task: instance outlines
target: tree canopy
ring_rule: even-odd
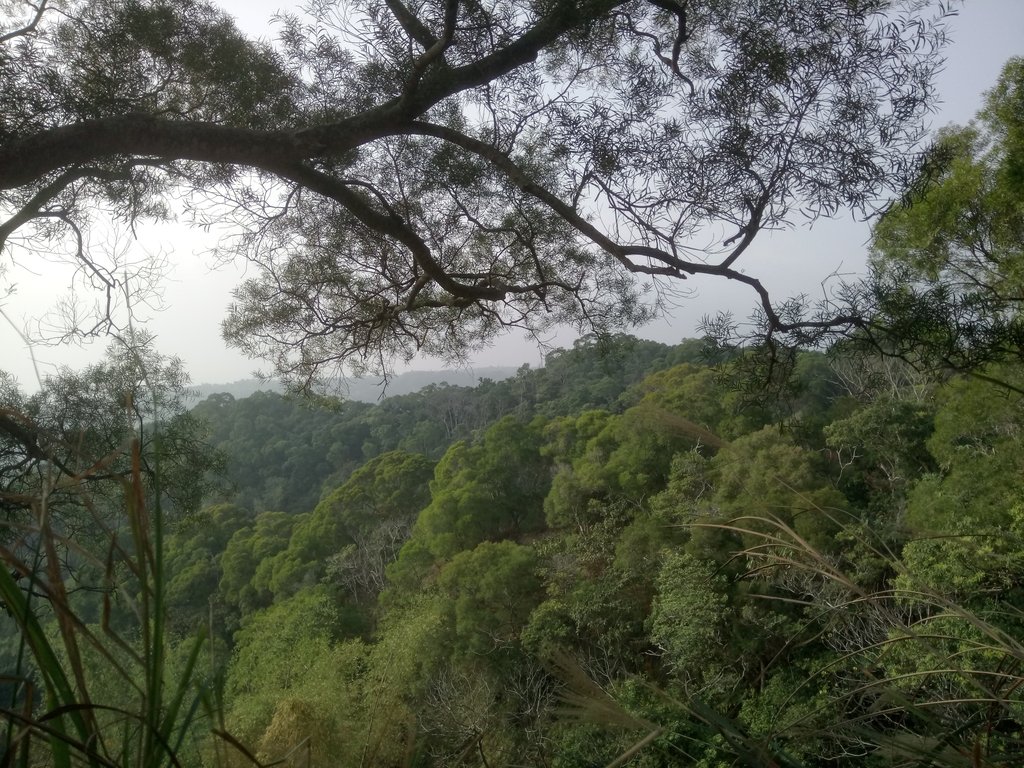
[[[945,8],[908,0],[780,0],[771,4],[724,0],[540,0],[528,3],[378,0],[312,3],[303,13],[282,14],[276,45],[246,39],[223,12],[203,0],[112,0],[27,3],[10,0],[0,30],[0,247],[66,250],[110,297],[123,287],[90,245],[89,229],[111,219],[130,223],[184,214],[200,225],[231,225],[224,247],[258,266],[240,288],[224,328],[230,343],[273,361],[280,373],[305,384],[346,364],[373,368],[418,351],[458,358],[511,325],[536,331],[557,322],[601,330],[643,320],[653,310],[636,275],[670,280],[709,274],[747,284],[755,291],[770,328],[784,329],[799,321],[777,307],[739,260],[759,232],[869,204],[906,174],[931,96],[930,78],[941,57]],[[102,308],[96,332],[115,321]]]
[[[986,376],[985,365],[1021,360],[1024,349],[1024,326],[1021,319],[1022,284],[1021,265],[1024,210],[1021,203],[1024,179],[1024,59],[1017,57],[1008,60],[995,86],[985,94],[984,107],[967,126],[949,126],[941,130],[899,205],[892,206],[873,228],[871,278],[851,291],[853,312],[872,321],[863,329],[872,346],[924,370],[946,375],[952,370]],[[1003,386],[1016,387],[1007,378],[1001,378]]]
[[[959,768],[1023,764],[1024,520],[1019,479],[1024,468],[1024,407],[1017,393],[974,376],[935,382],[902,366],[879,378],[850,361],[805,351],[796,372],[808,378],[776,407],[753,407],[731,387],[744,372],[742,356],[712,368],[691,362],[692,343],[672,350],[625,343],[614,358],[653,371],[634,384],[622,375],[602,377],[590,344],[552,355],[553,371],[523,370],[515,379],[459,390],[458,436],[438,460],[404,449],[378,452],[438,413],[454,393],[438,388],[374,405],[328,409],[327,397],[305,418],[280,396],[212,397],[204,410],[230,465],[244,454],[242,483],[289,476],[293,443],[331,456],[306,476],[313,487],[286,510],[216,502],[189,514],[164,517],[162,580],[156,584],[167,652],[166,686],[194,685],[222,708],[192,722],[175,758],[180,766],[238,766],[240,744],[262,763],[356,766],[541,765],[641,765]],[[62,567],[35,573],[31,519],[0,528],[23,537],[27,560],[1,540],[0,598],[0,695],[20,705],[33,692],[19,681],[45,669],[25,658],[32,633],[58,637],[61,614],[71,617],[82,641],[82,686],[68,692],[70,706],[34,703],[42,725],[88,707],[99,711],[97,749],[130,745],[136,726],[139,672],[126,661],[142,633],[131,559],[118,557],[124,515],[112,479],[96,486],[112,485],[109,501],[51,508]],[[100,381],[119,389],[135,369],[108,365],[70,388],[90,404],[104,403]],[[83,457],[102,450],[104,434],[130,434],[117,410],[94,409],[95,430],[82,432]],[[39,425],[88,426],[87,414],[55,411],[56,390],[46,390],[33,414]],[[30,731],[35,754],[58,750],[8,715],[1,739],[15,746]],[[175,369],[146,362],[148,394]],[[991,373],[1020,389],[1021,368],[1007,363]],[[255,444],[277,435],[275,450],[250,455]],[[174,403],[171,386],[154,402],[166,411]],[[93,510],[100,527],[80,525]]]

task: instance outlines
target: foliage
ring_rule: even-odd
[[[720,643],[721,633],[720,624],[728,619],[724,576],[716,571],[712,563],[698,560],[684,552],[672,554],[665,558],[656,582],[657,594],[650,615],[651,638],[663,651],[663,658],[677,676],[693,679],[697,686],[713,671],[708,668],[708,659],[715,655],[713,649]]]
[[[234,502],[256,512],[275,510],[290,512],[308,511],[319,501],[322,487],[332,475],[342,481],[368,457],[362,450],[371,428],[359,416],[369,409],[365,404],[350,402],[336,408],[314,403],[305,403],[270,392],[260,392],[238,400],[227,394],[212,395],[193,409],[194,414],[209,424],[211,442],[230,457],[226,475],[235,492]]]
[[[160,465],[160,490],[169,514],[180,516],[196,510],[211,491],[224,458],[207,441],[203,422],[187,410],[188,378],[179,359],[167,359],[155,351],[151,337],[140,333],[128,344],[112,343],[103,361],[77,373],[64,369],[41,380],[39,391],[26,397],[5,374],[0,379],[0,513],[13,522],[30,513],[32,501],[44,486],[53,517],[71,529],[87,531],[89,518],[123,502],[122,483],[132,475],[131,440],[139,440],[139,470],[149,479]]]
[[[1009,512],[1019,500],[1019,490],[1013,479],[1021,470],[1020,455],[1014,448],[1018,444],[1023,412],[1019,397],[996,394],[989,383],[979,380],[960,379],[952,382],[938,394],[939,408],[934,420],[934,432],[926,444],[939,469],[922,479],[912,491],[908,500],[908,523],[920,530],[941,531],[958,529],[961,523],[968,522],[979,527],[1005,527],[1009,521]],[[1015,373],[1003,377],[1010,382],[1019,380]]]
[[[12,2],[0,33],[0,77],[7,86],[0,107],[0,245],[26,242],[33,252],[67,252],[108,295],[94,324],[80,323],[70,333],[94,333],[116,326],[124,279],[87,238],[90,226],[111,219],[130,224],[173,216],[182,204],[198,226],[230,225],[223,249],[251,260],[255,274],[241,286],[224,331],[239,349],[269,358],[281,375],[304,387],[330,377],[341,367],[381,370],[420,351],[458,361],[511,326],[537,334],[558,323],[600,333],[648,319],[654,311],[634,275],[672,281],[707,275],[734,280],[751,288],[772,331],[806,327],[786,306],[775,307],[760,282],[738,264],[759,233],[851,209],[862,210],[909,172],[932,96],[930,78],[940,64],[946,6],[905,0],[857,3],[784,0],[771,5],[719,0],[694,8],[682,2],[556,1],[523,5],[360,0],[344,7],[316,3],[278,18],[276,44],[246,40],[223,13],[203,0],[69,0],[57,6]]]
[[[338,616],[329,594],[325,590],[315,588],[301,592],[266,609],[249,614],[234,639],[234,649],[227,677],[226,693],[230,719],[239,733],[254,741],[270,723],[281,700],[294,700],[304,686],[317,685],[320,676],[310,674],[309,661],[328,656],[337,635]]]
[[[1020,360],[1022,331],[1020,316],[1022,241],[1024,234],[1024,213],[1021,208],[1024,122],[1024,60],[1014,57],[1005,66],[997,85],[986,94],[984,108],[969,126],[946,128],[939,134],[903,204],[895,206],[878,222],[873,235],[874,279],[866,286],[870,294],[863,299],[874,314],[871,332],[883,349],[929,371],[970,371],[990,377],[986,364]]]
[[[834,421],[824,428],[826,443],[833,452],[844,473],[843,482],[848,485],[862,485],[877,493],[889,492],[888,507],[897,502],[895,497],[905,490],[911,479],[935,469],[934,459],[926,449],[926,442],[934,428],[934,403],[878,397],[846,418]]]
[[[253,515],[247,510],[232,504],[218,504],[206,507],[182,521],[170,531],[165,540],[165,559],[167,574],[165,590],[170,629],[179,635],[190,635],[197,627],[213,622],[213,629],[220,630],[231,619],[224,614],[224,605],[214,598],[224,578],[222,559],[234,533],[253,523]]]
[[[220,558],[221,574],[220,595],[228,605],[243,613],[269,605],[272,601],[271,579],[273,572],[273,558],[287,549],[293,529],[300,517],[280,512],[263,512],[256,516],[251,523],[235,531],[227,543]]]
[[[414,535],[435,557],[447,559],[484,541],[518,537],[540,528],[542,504],[548,488],[548,463],[539,453],[542,423],[523,424],[507,416],[490,427],[477,444],[455,443],[437,465],[431,488],[431,501],[418,518]]]
[[[767,427],[734,440],[721,450],[711,462],[715,473],[715,491],[711,507],[723,518],[743,517],[779,520],[792,527],[819,550],[830,550],[840,523],[836,520],[846,514],[846,500],[833,486],[817,456],[794,443],[776,428]]]
[[[459,553],[441,572],[438,582],[441,591],[447,595],[454,609],[455,651],[484,656],[498,652],[517,642],[531,612],[536,605],[542,592],[536,553],[532,549],[509,541],[483,542],[473,549]]]
[[[190,677],[199,691],[223,691],[224,721],[216,725],[264,763],[281,758],[290,765],[448,765],[453,763],[590,765],[632,759],[637,765],[868,766],[1013,766],[1021,757],[1021,644],[1024,610],[1021,509],[1015,483],[1021,458],[1020,399],[974,376],[928,387],[901,375],[873,387],[841,389],[815,383],[826,358],[809,354],[801,364],[811,378],[786,404],[756,406],[723,385],[737,369],[735,359],[714,370],[689,362],[652,373],[602,409],[526,421],[508,414],[448,448],[439,462],[400,449],[376,454],[306,510],[253,512],[241,505],[217,502],[174,520],[163,533],[161,590],[166,680]],[[135,689],[122,683],[137,641],[128,563],[135,548],[123,548],[126,571],[86,554],[85,539],[66,549],[81,559],[67,590],[81,636],[99,640],[115,631],[128,645],[106,655],[86,642],[79,654],[84,684],[70,678],[64,694],[133,710]],[[438,388],[391,406],[329,411],[338,436],[395,435],[437,397]],[[251,759],[226,740],[204,734],[196,723],[182,728],[176,757],[188,765],[242,764]],[[226,417],[236,407],[254,421],[291,412],[286,400],[260,395],[250,403],[216,402]],[[483,413],[515,391],[489,382],[459,395],[466,413]],[[20,631],[0,632],[0,659],[7,669],[29,669],[19,659]],[[40,628],[24,627],[24,639],[61,637],[56,615],[39,610]],[[211,671],[192,658],[196,628],[209,624]],[[84,589],[90,580],[122,585],[117,601]],[[518,400],[515,413],[543,411],[543,401]],[[573,350],[584,371],[593,363],[590,346]],[[71,653],[53,652],[59,669],[74,670]],[[125,723],[114,716],[95,720],[104,733]],[[998,377],[1013,382],[1018,371],[1006,365]],[[545,374],[523,371],[516,386]],[[351,444],[324,449],[358,455]]]
[[[325,578],[343,588],[353,601],[370,605],[385,586],[385,571],[409,536],[417,515],[429,502],[427,483],[433,472],[433,463],[421,456],[400,451],[393,451],[374,458],[354,472],[344,484],[325,497],[309,515],[296,524],[286,550],[275,557],[274,594],[288,593],[288,585],[315,583]]]
[[[674,346],[622,336],[579,339],[571,349],[550,351],[544,368],[523,368],[512,379],[496,382],[487,381],[475,388],[433,385],[410,395],[389,396],[375,406],[323,398],[312,402],[265,391],[239,400],[227,394],[212,395],[193,409],[193,414],[208,424],[210,444],[230,458],[226,470],[234,502],[257,512],[274,510],[297,513],[311,510],[323,495],[344,484],[353,471],[372,458],[397,449],[439,460],[452,442],[471,439],[503,416],[512,415],[527,422],[537,415],[570,415],[582,402],[619,412],[630,398],[627,389],[648,374],[681,360],[701,360],[703,344],[693,340]]]
[[[34,523],[17,527],[18,543],[1,548],[0,595],[5,614],[0,628],[16,627],[19,634],[17,659],[14,667],[5,670],[3,754],[13,764],[160,766],[174,763],[195,749],[195,730],[212,715],[212,692],[197,673],[203,642],[202,632],[178,646],[175,662],[166,620],[166,574],[162,546],[162,512],[159,495],[144,484],[140,444],[135,441],[131,450],[132,473],[124,486],[124,529],[129,541],[120,540],[117,531],[96,520],[93,541],[106,537],[106,551],[93,551],[51,526],[47,513],[47,488],[40,489],[31,507],[39,515]],[[74,584],[60,551],[73,551],[103,574],[103,619],[92,625],[82,620]],[[111,610],[119,610],[125,629],[119,629],[111,620]]]

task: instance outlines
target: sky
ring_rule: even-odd
[[[219,266],[207,250],[216,241],[179,225],[141,227],[136,233],[98,234],[107,244],[126,250],[126,260],[136,261],[144,254],[165,265],[159,294],[133,308],[155,337],[159,352],[180,357],[196,383],[224,383],[246,378],[266,366],[226,347],[220,336],[220,324],[231,301],[231,291],[246,275],[244,263]],[[33,331],[66,296],[75,274],[66,263],[16,257],[16,264],[0,260],[0,368],[11,372],[25,389],[34,390],[37,380],[65,364],[76,369],[100,358],[107,342],[102,340],[83,347],[74,345],[46,346],[33,341]],[[932,128],[970,121],[980,106],[983,91],[993,85],[1006,59],[1024,53],[1024,0],[969,0],[951,23],[946,66],[936,82],[941,102],[931,121]],[[762,233],[743,257],[744,269],[760,278],[776,299],[797,294],[822,295],[830,275],[852,277],[863,271],[870,232],[868,225],[846,216],[783,233]],[[633,331],[636,335],[670,344],[696,335],[702,318],[726,309],[742,319],[754,308],[755,298],[751,290],[712,277],[688,280],[663,319]],[[475,366],[542,365],[544,349],[515,333],[501,338],[474,358]],[[273,39],[274,30],[267,20],[279,9],[290,5],[278,0],[221,0],[220,4],[235,17],[241,29],[252,36]],[[575,335],[567,330],[546,340],[553,346],[570,346]],[[443,368],[441,361],[419,358],[408,367],[421,370]],[[15,293],[4,295],[4,286],[14,283]]]

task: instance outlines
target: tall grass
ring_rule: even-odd
[[[790,700],[823,686],[832,691],[827,701],[828,719],[823,727],[820,708],[790,720],[781,716],[770,739],[777,744],[814,738],[833,746],[833,760],[868,755],[888,766],[934,766],[938,768],[975,768],[1024,765],[1024,642],[1006,627],[1024,627],[1024,613],[994,593],[990,607],[983,611],[924,586],[905,568],[900,558],[862,528],[856,531],[861,545],[887,564],[893,576],[885,588],[866,588],[845,572],[838,558],[818,550],[781,519],[762,515],[700,525],[736,533],[747,544],[734,555],[748,566],[743,578],[772,580],[790,585],[790,594],[764,594],[762,599],[804,604],[808,609],[808,633],[818,640],[833,628],[855,625],[860,637],[843,639],[831,659],[789,695]],[[838,528],[854,529],[831,511],[818,509],[819,514],[832,516]]]
[[[160,768],[200,762],[200,751],[211,753],[214,763],[226,763],[226,747],[246,763],[255,762],[246,750],[223,730],[215,672],[201,675],[199,667],[207,633],[202,628],[177,646],[172,660],[165,601],[164,532],[160,462],[161,388],[150,381],[144,350],[150,338],[131,329],[127,340],[120,340],[134,364],[135,376],[123,401],[130,437],[120,449],[100,458],[82,458],[83,469],[73,476],[58,462],[41,461],[37,486],[19,494],[18,504],[29,512],[27,520],[7,521],[7,531],[0,530],[0,609],[19,631],[15,667],[0,674],[9,692],[0,702],[0,768],[26,768],[30,766],[136,768]],[[82,572],[92,575],[102,596],[98,612],[84,605],[71,581]],[[120,492],[93,497],[93,480],[109,483],[111,477],[121,477]],[[148,424],[132,406],[139,392],[147,406]],[[150,433],[145,473],[141,430]],[[209,734],[221,735],[211,745]]]
[[[0,711],[5,719],[2,766],[52,765],[61,768],[77,765],[152,768],[181,765],[178,756],[198,719],[212,712],[210,691],[197,682],[197,667],[203,643],[202,633],[192,643],[173,679],[169,675],[163,591],[162,527],[158,488],[148,494],[142,473],[138,440],[130,445],[131,470],[124,484],[123,510],[129,542],[124,542],[87,498],[77,512],[87,512],[107,543],[106,552],[92,552],[59,531],[49,506],[50,494],[44,487],[32,501],[33,522],[18,526],[12,542],[0,547],[0,599],[20,632],[18,668],[6,677],[12,695]],[[102,574],[107,587],[102,598],[102,618],[97,626],[85,622],[68,587],[68,560]],[[110,617],[117,602],[121,614],[131,617],[127,627],[116,628]],[[146,497],[154,499],[152,514]]]

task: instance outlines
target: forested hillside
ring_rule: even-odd
[[[430,385],[475,386],[484,379],[501,380],[515,374],[516,369],[511,367],[465,366],[457,368],[442,370],[415,370],[392,374],[388,376],[349,378],[338,383],[339,393],[344,399],[371,403],[375,403],[387,396],[412,394]],[[275,381],[257,378],[251,378],[223,384],[202,384],[192,387],[197,401],[205,399],[210,395],[228,393],[237,398],[245,397],[260,391],[282,392],[285,388]]]
[[[619,336],[552,353],[545,367],[474,388],[434,387],[374,405],[259,393],[242,399],[213,395],[189,413],[182,410],[177,370],[154,357],[113,356],[104,368],[61,380],[18,407],[73,431],[78,428],[57,394],[94,384],[97,399],[143,364],[155,404],[138,409],[144,424],[161,411],[177,441],[206,436],[191,463],[159,467],[161,435],[140,448],[139,467],[103,464],[106,476],[87,476],[88,490],[50,497],[56,525],[80,532],[54,540],[52,552],[66,551],[69,606],[95,637],[121,637],[128,645],[106,660],[91,641],[79,649],[92,702],[116,712],[136,707],[128,657],[107,666],[139,641],[136,614],[149,590],[160,597],[167,681],[183,676],[213,696],[217,737],[202,716],[181,727],[176,755],[184,765],[285,760],[297,766],[488,765],[643,766],[1015,765],[1024,754],[1017,709],[1024,566],[1019,478],[1024,470],[1019,365],[937,380],[901,361],[868,356],[851,344],[831,355],[798,352],[772,398],[749,386],[765,350],[708,355],[704,341],[666,346]],[[150,546],[132,516],[119,523],[120,492],[154,469],[164,484],[164,521],[155,582],[133,594],[138,554]],[[7,669],[25,669],[25,634],[6,618],[2,651]],[[117,432],[116,420],[90,438],[101,454]],[[216,455],[232,484],[200,477]],[[7,548],[31,544],[8,534]],[[133,537],[110,547],[119,529]]]
[[[371,406],[346,403],[333,410],[268,394],[227,402],[214,396],[200,407],[243,490],[234,502],[208,506],[178,524],[167,541],[169,610],[180,641],[207,622],[227,663],[224,693],[227,729],[266,761],[304,744],[317,765],[607,765],[629,753],[637,766],[972,764],[1012,765],[1023,756],[1016,710],[1024,551],[1019,504],[1024,414],[1016,397],[998,396],[991,383],[967,376],[936,384],[903,363],[848,354],[798,356],[788,390],[769,404],[742,395],[743,358],[711,366],[699,361],[697,342],[671,347],[622,338],[607,346],[588,341],[552,356],[548,367],[473,389],[433,388]],[[250,476],[277,490],[325,485],[319,495],[284,492],[285,508],[244,484]],[[1010,385],[1020,376],[1008,367],[999,374]],[[287,473],[302,466],[305,481]]]
[[[767,350],[719,352],[717,363],[702,359],[703,341],[668,346],[622,337],[586,340],[550,356],[546,367],[473,388],[435,387],[373,405],[258,393],[242,400],[216,395],[184,412],[178,370],[155,357],[113,356],[105,367],[59,380],[18,406],[36,421],[76,432],[91,407],[139,371],[153,401],[135,414],[149,436],[128,464],[103,459],[48,501],[58,535],[35,544],[40,574],[20,565],[0,586],[11,615],[1,619],[5,668],[29,672],[46,635],[83,638],[59,651],[99,712],[135,712],[154,689],[121,684],[159,663],[165,681],[192,681],[173,696],[199,696],[187,720],[167,720],[181,765],[247,764],[387,766],[516,765],[765,766],[1017,765],[1024,755],[1019,712],[1024,565],[1022,372],[1018,363],[991,367],[983,374],[936,377],[848,345],[830,355],[798,351],[771,397],[750,386]],[[47,562],[63,562],[69,626],[42,611],[37,631],[12,620],[30,607],[16,582],[51,585]],[[162,484],[162,524],[152,538],[129,494],[148,477]],[[102,456],[119,433],[117,412],[90,433],[90,450]],[[8,528],[3,551],[29,558],[34,541]],[[90,387],[95,398],[70,411],[58,394]],[[14,675],[0,692],[17,702],[27,695]],[[113,713],[96,721],[101,733],[120,722]],[[216,482],[215,462],[221,462],[231,485]],[[203,449],[180,456],[180,441]],[[140,627],[165,639],[154,647]]]
[[[475,388],[433,384],[413,394],[391,396],[376,405],[353,401],[317,400],[262,391],[240,400],[224,394],[213,394],[191,411],[210,426],[210,444],[232,457],[226,472],[234,501],[258,512],[268,510],[299,512],[313,508],[325,489],[343,482],[360,464],[387,451],[402,449],[438,460],[454,441],[470,438],[501,417],[511,414],[524,421],[538,415],[552,417],[595,408],[617,408],[629,387],[638,384],[645,375],[682,362],[707,361],[711,353],[706,344],[694,340],[675,347],[625,336],[580,339],[573,349],[549,352],[541,369],[521,368],[515,377],[497,381],[485,380]]]

